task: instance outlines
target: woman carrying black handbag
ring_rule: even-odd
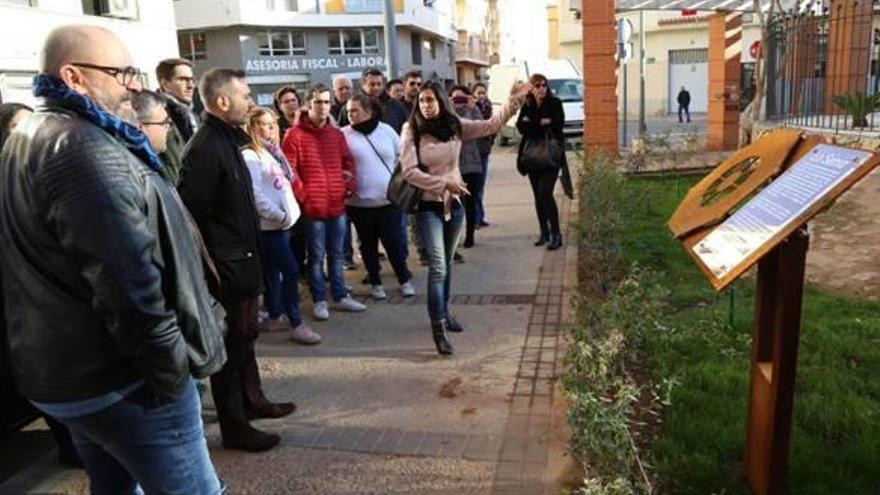
[[[519,148],[517,167],[520,173],[528,176],[532,187],[540,230],[540,236],[535,246],[547,245],[547,249],[556,250],[562,246],[558,207],[553,195],[557,179],[561,173],[564,192],[569,198],[573,197],[573,191],[565,153],[565,141],[563,132],[564,112],[561,101],[552,94],[545,76],[536,73],[531,76],[529,81],[532,87],[519,114],[516,126],[522,137]]]

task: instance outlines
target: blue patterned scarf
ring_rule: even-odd
[[[162,162],[149,143],[148,139],[139,129],[102,109],[90,98],[73,91],[59,79],[45,74],[40,74],[34,78],[32,88],[35,96],[53,99],[64,102],[66,107],[74,111],[79,115],[109,133],[117,139],[148,166],[152,169],[160,173],[163,168]]]

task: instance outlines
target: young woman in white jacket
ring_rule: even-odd
[[[299,269],[290,242],[291,228],[300,216],[300,209],[293,192],[295,177],[278,145],[278,133],[277,118],[271,109],[256,106],[248,115],[246,129],[252,141],[241,151],[252,180],[255,204],[261,225],[262,257],[266,288],[265,302],[270,318],[270,325],[284,324],[285,315],[291,328],[291,341],[307,345],[320,343],[321,337],[304,323],[301,316],[298,291]]]
[[[361,242],[360,249],[371,287],[370,295],[375,299],[385,299],[386,295],[381,281],[378,246],[380,240],[387,253],[404,297],[412,297],[416,292],[411,282],[412,275],[407,265],[406,237],[402,212],[387,199],[387,191],[393,169],[396,163],[399,144],[399,137],[392,127],[380,121],[382,109],[377,101],[359,93],[348,101],[346,111],[350,124],[342,129],[356,165],[357,186],[353,195],[346,200],[346,211],[354,224]]]

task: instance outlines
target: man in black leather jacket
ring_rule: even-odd
[[[42,98],[34,113],[15,130],[0,156],[0,255],[8,328],[7,343],[18,390],[37,407],[68,425],[91,478],[93,493],[132,493],[137,483],[149,493],[219,493],[220,485],[206,449],[194,379],[216,372],[225,362],[220,311],[207,289],[195,230],[179,197],[158,174],[161,163],[142,133],[113,114],[140,86],[128,52],[115,35],[98,27],[70,26],[55,29],[46,40],[41,73],[34,81],[35,95]]]
[[[199,86],[207,117],[184,151],[181,179],[178,189],[183,200],[195,218],[220,275],[220,285],[213,290],[227,311],[227,326],[226,347],[229,358],[222,370],[212,377],[212,391],[217,409],[224,447],[249,451],[262,451],[274,447],[280,440],[280,436],[259,431],[249,424],[248,417],[273,418],[286,416],[295,410],[294,403],[272,403],[264,396],[254,351],[255,341],[258,335],[257,323],[258,299],[263,290],[263,271],[261,267],[259,239],[260,231],[250,175],[239,149],[251,142],[247,134],[240,128],[253,104],[243,70],[216,68],[202,74]]]

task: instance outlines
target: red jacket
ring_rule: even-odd
[[[305,217],[313,219],[332,219],[345,213],[344,199],[355,190],[355,165],[343,134],[340,130],[329,123],[318,129],[307,114],[303,114],[297,125],[288,129],[283,140],[282,149],[295,173],[298,178],[294,183],[294,192],[301,205]]]

